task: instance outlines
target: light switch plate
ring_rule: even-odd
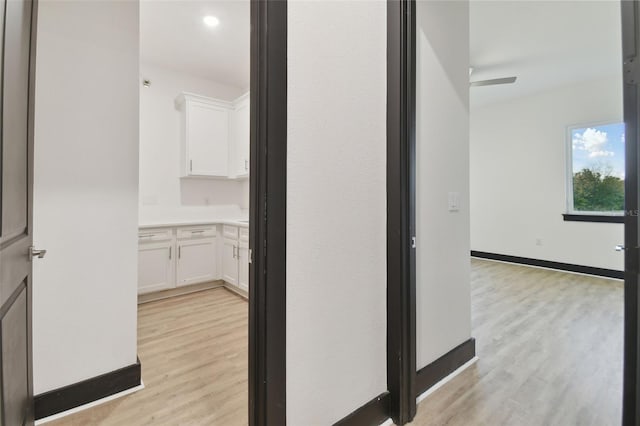
[[[460,197],[458,192],[449,192],[448,195],[448,210],[451,212],[455,212],[459,211],[460,207],[459,200],[460,202]]]

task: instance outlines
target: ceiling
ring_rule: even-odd
[[[158,65],[246,90],[249,86],[250,28],[250,2],[246,0],[203,1],[191,0],[142,0],[140,4],[141,58],[142,62]],[[212,29],[203,23],[203,17],[211,14],[219,18],[220,24]]]
[[[564,85],[609,76],[621,77],[621,42],[619,1],[492,1],[472,0],[470,6],[470,63],[474,70],[471,76],[471,81],[513,76],[518,76],[517,82],[510,85],[475,87],[471,88],[471,104],[476,106],[522,96]]]
[[[619,0],[600,1],[498,1],[470,0],[470,62],[474,70],[470,80],[480,80],[518,75],[517,83],[509,85],[476,87],[471,89],[471,103],[476,106],[522,96],[576,82],[592,80],[600,77],[621,75],[620,20]],[[140,2],[141,26],[141,60],[247,90],[249,86],[250,6],[249,0],[204,1],[200,0],[145,0]],[[214,15],[220,19],[220,25],[214,28],[205,27],[202,20],[205,15]]]

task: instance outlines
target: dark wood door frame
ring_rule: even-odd
[[[638,171],[640,164],[638,145],[640,138],[640,130],[637,116],[640,112],[640,99],[639,95],[640,73],[637,62],[640,61],[640,27],[640,6],[638,1],[621,0],[623,58],[625,145],[626,174],[625,179],[625,248],[624,319],[624,360],[623,383],[623,409],[622,424],[628,426],[640,424],[640,414],[638,410],[640,403],[639,355],[638,320],[639,322],[638,299],[640,295],[638,288],[640,273],[640,255],[638,248],[640,242],[638,210],[640,206],[638,194],[640,183]]]
[[[415,395],[416,351],[415,311],[416,307],[415,251],[411,246],[411,239],[415,234],[415,69],[416,61],[415,40],[415,0],[388,0],[387,25],[387,96],[387,233],[388,286],[387,291],[387,375],[389,394],[388,412],[396,424],[404,424],[412,420],[416,411]],[[640,226],[637,212],[640,208],[640,151],[639,147],[640,133],[640,7],[639,1],[621,0],[624,71],[624,106],[626,138],[625,229],[625,329],[623,408],[622,425],[640,425],[640,310],[640,292],[638,288],[640,281]]]
[[[416,75],[415,30],[415,0],[388,0],[387,5],[387,384],[389,392],[389,414],[397,425],[401,425],[411,421],[416,414],[416,305],[415,246],[412,242],[415,235],[415,82]]]
[[[287,94],[287,2],[283,0],[251,0],[251,65],[250,88],[251,128],[250,157],[250,240],[249,327],[249,426],[286,425],[286,226]]]

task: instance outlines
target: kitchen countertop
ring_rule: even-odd
[[[222,219],[220,220],[198,220],[168,221],[164,222],[158,221],[140,223],[138,228],[143,229],[169,227],[191,226],[202,225],[214,225],[221,224],[241,227],[248,228],[249,222],[243,219]]]

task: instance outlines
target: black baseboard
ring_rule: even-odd
[[[589,222],[600,223],[619,223],[624,224],[625,217],[622,215],[615,215],[617,216],[609,215],[596,215],[574,214],[563,214],[563,220],[566,221]]]
[[[379,425],[389,418],[388,409],[389,393],[385,392],[359,408],[333,425],[334,426],[370,426]]]
[[[579,273],[610,278],[624,279],[624,271],[615,270],[579,265],[557,262],[535,259],[506,255],[471,250],[471,256],[479,258],[502,261],[507,262],[540,267],[559,270]]]
[[[139,358],[135,364],[95,377],[70,385],[35,396],[34,400],[35,420],[41,419],[115,394],[137,386],[141,384],[141,366]]]
[[[471,338],[458,346],[428,365],[419,370],[416,377],[416,397],[423,393],[460,367],[475,357],[475,339]]]

